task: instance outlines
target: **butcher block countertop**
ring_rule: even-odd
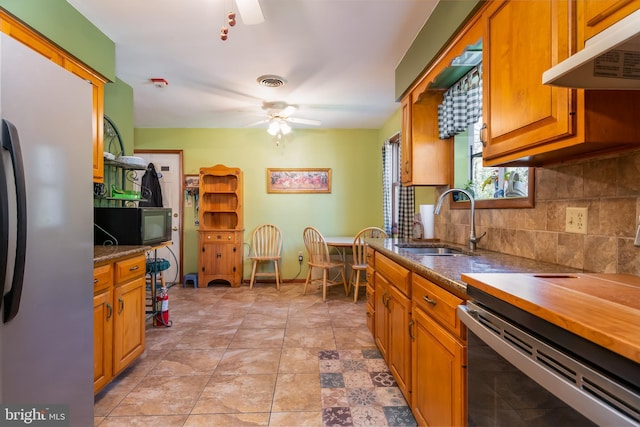
[[[580,273],[567,274],[495,273],[462,273],[462,280],[469,285],[537,316],[547,321],[636,362],[640,364],[640,277],[626,274],[602,274]]]

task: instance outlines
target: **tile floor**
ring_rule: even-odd
[[[274,284],[258,283],[250,291],[247,284],[234,289],[225,284],[196,289],[177,285],[170,289],[170,314],[173,325],[168,328],[155,328],[148,321],[145,354],[95,397],[95,426],[240,426],[322,426],[322,404],[318,355],[320,350],[354,350],[375,346],[371,335],[366,326],[364,286],[357,304],[339,286],[329,288],[327,302],[323,304],[321,290],[311,286],[306,296],[302,295],[303,283],[284,283],[278,292]]]

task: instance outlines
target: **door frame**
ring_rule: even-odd
[[[180,179],[180,194],[184,196],[184,186],[183,163],[183,150],[161,149],[134,149],[134,154],[144,153],[155,154],[177,154],[179,157],[179,164],[178,164]],[[183,266],[184,268],[184,254],[183,250],[184,242],[184,219],[183,212],[184,204],[182,200],[179,205],[180,225],[180,236],[179,259],[180,259],[178,277],[180,284],[183,280],[184,274]]]

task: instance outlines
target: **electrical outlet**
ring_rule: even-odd
[[[298,260],[300,263],[303,262],[303,253],[304,252],[300,251],[298,253]]]
[[[566,207],[566,224],[565,231],[572,233],[587,234],[588,208],[584,207]]]

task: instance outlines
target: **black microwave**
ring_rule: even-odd
[[[94,207],[94,245],[108,244],[127,245],[153,245],[171,240],[172,212],[171,208],[149,207]]]

